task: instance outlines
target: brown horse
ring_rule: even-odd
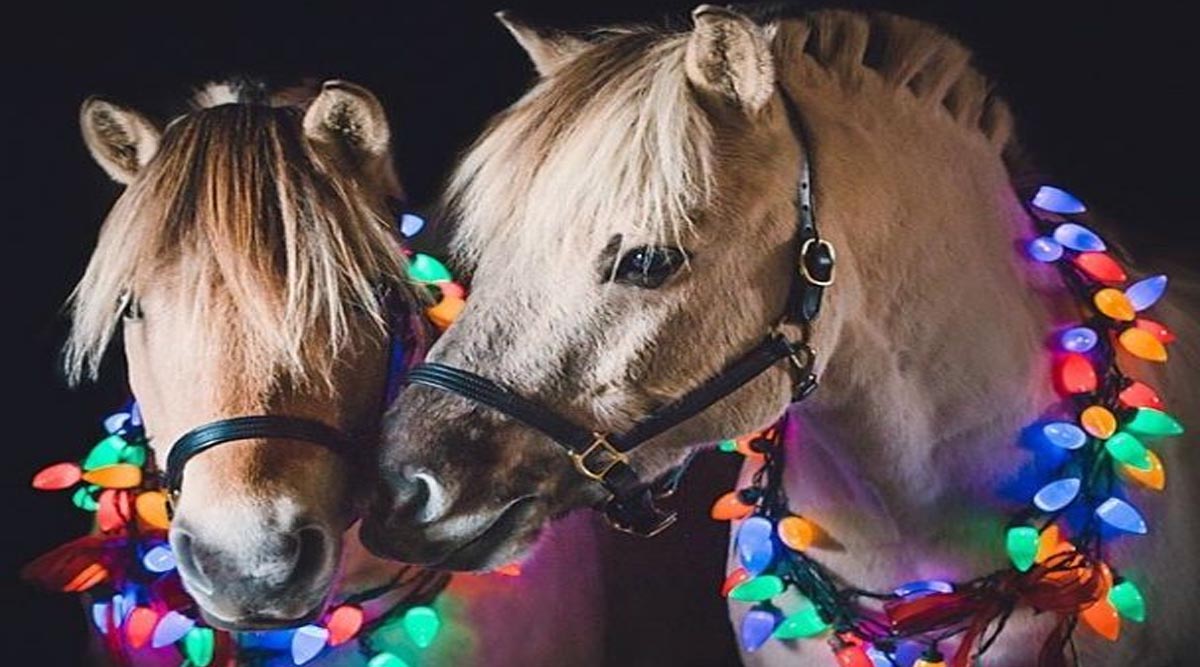
[[[472,371],[597,433],[619,433],[706,381],[756,345],[784,314],[798,251],[796,189],[805,154],[812,157],[823,235],[839,249],[837,284],[827,290],[825,312],[810,332],[823,387],[793,412],[803,425],[805,445],[787,454],[786,491],[828,534],[814,555],[845,580],[874,591],[921,577],[969,578],[1003,566],[1003,523],[1014,508],[999,492],[1031,463],[1031,452],[1013,446],[1022,428],[1055,402],[1043,333],[1076,312],[1055,274],[1012,251],[1033,229],[1005,160],[1015,146],[1011,114],[959,44],[928,25],[892,16],[826,12],[757,21],[731,10],[702,5],[689,32],[630,27],[597,32],[584,39],[503,19],[532,57],[541,78],[525,96],[500,115],[463,159],[449,193],[460,257],[473,274],[473,298],[459,320],[431,350],[428,359]],[[425,386],[409,386],[387,416],[382,467],[387,481],[363,531],[369,548],[406,560],[462,569],[485,568],[523,553],[549,520],[606,496],[545,434],[475,402]],[[1157,575],[1143,578],[1157,618],[1114,646],[1083,643],[1089,664],[1175,664],[1189,654],[1197,588],[1195,494],[1200,487],[1198,449],[1169,445],[1162,450],[1173,488],[1153,509],[1158,529],[1138,545],[1136,562]],[[764,428],[788,409],[793,381],[782,362],[699,414],[653,439],[630,456],[631,468],[648,480],[677,463],[691,447]],[[1190,283],[1175,279],[1175,298],[1159,312],[1182,335],[1169,370],[1146,372],[1185,421],[1197,422],[1200,323],[1179,297]],[[1027,613],[1019,613],[986,658],[991,665],[1031,665],[1043,628]],[[825,664],[829,649],[821,642],[773,643],[747,659],[758,664]],[[787,99],[796,106],[809,135],[801,137],[788,117]]]

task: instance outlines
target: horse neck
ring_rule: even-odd
[[[795,506],[809,508],[837,543],[875,548],[902,540],[927,553],[946,540],[949,554],[963,543],[952,534],[1002,520],[1004,512],[993,509],[1026,457],[1017,442],[1021,427],[1053,401],[1044,343],[1053,304],[1033,292],[1049,290],[1056,278],[1045,269],[1030,270],[1017,251],[1018,239],[1029,231],[1029,220],[1014,192],[998,148],[979,133],[970,132],[937,108],[928,108],[908,94],[865,80],[848,92],[836,79],[809,70],[789,73],[788,88],[808,126],[815,177],[816,209],[822,233],[839,249],[838,283],[827,291],[825,311],[815,330],[823,384],[815,396],[796,408],[802,427],[801,444],[792,448],[786,475]],[[982,554],[990,547],[974,540]]]

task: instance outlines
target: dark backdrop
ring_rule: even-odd
[[[501,4],[394,2],[302,8],[300,3],[233,10],[208,3],[163,3],[142,7],[97,2],[81,8],[35,3],[9,8],[1,46],[5,68],[2,112],[3,251],[6,375],[2,547],[3,605],[0,662],[7,664],[72,665],[82,663],[84,616],[73,599],[36,592],[14,580],[17,566],[40,552],[86,530],[85,518],[64,495],[28,492],[28,479],[42,464],[79,456],[97,435],[97,419],[123,397],[121,368],[112,363],[101,384],[68,391],[55,367],[63,333],[60,305],[83,268],[100,222],[117,192],[86,154],[78,135],[76,111],[86,94],[102,93],[155,113],[169,112],[191,84],[237,71],[285,78],[306,75],[347,78],[372,88],[390,111],[402,176],[415,202],[431,201],[455,156],[490,115],[515,99],[531,79],[526,57],[490,16]],[[1200,236],[1191,205],[1195,197],[1195,31],[1189,18],[1138,3],[882,1],[854,5],[880,7],[939,22],[971,45],[1014,105],[1023,136],[1045,170],[1137,233],[1136,250],[1168,253],[1195,264]],[[729,483],[729,464],[710,459],[684,492],[691,516],[657,542],[620,541],[610,554],[612,578],[657,592],[654,603],[632,603],[615,585],[609,603],[614,620],[612,662],[623,664],[723,664],[733,650],[721,603],[713,590],[720,577],[723,531],[705,518],[707,501]],[[513,2],[508,8],[565,27],[684,15],[691,2]]]

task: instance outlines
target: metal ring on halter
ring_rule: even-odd
[[[814,286],[823,287],[831,286],[834,282],[836,261],[836,251],[834,247],[829,241],[818,238],[810,238],[804,241],[799,254],[799,263],[800,272],[804,279]],[[828,259],[828,274],[826,278],[820,279],[813,275],[808,265],[809,254],[815,244],[818,250],[823,251]]]

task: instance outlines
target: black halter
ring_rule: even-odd
[[[793,400],[798,401],[810,394],[817,384],[813,370],[814,354],[808,344],[809,326],[819,313],[824,288],[832,284],[835,261],[833,246],[818,235],[813,198],[811,146],[794,102],[781,90],[789,120],[805,153],[796,193],[798,257],[787,312],[781,321],[799,324],[804,332],[801,340],[793,341],[776,331],[719,373],[673,402],[656,409],[625,433],[606,433],[583,427],[540,405],[475,373],[432,361],[412,368],[405,381],[455,394],[487,406],[545,434],[566,451],[581,475],[600,484],[610,493],[602,509],[612,526],[637,535],[652,536],[674,523],[677,514],[664,511],[655,505],[657,484],[644,482],[629,464],[628,454],[647,441],[696,415],[787,358],[796,373]]]

